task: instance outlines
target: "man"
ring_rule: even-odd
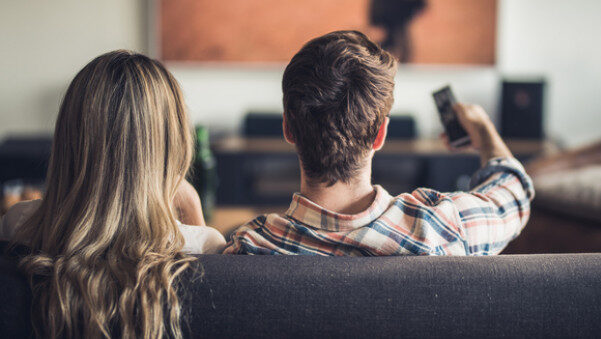
[[[393,255],[480,255],[497,254],[519,233],[528,220],[533,190],[531,181],[518,161],[514,159],[484,111],[478,106],[459,105],[455,108],[461,123],[471,138],[473,146],[479,150],[483,167],[474,175],[472,192],[441,193],[424,187],[392,198],[382,187],[371,184],[371,163],[375,152],[382,148],[386,137],[389,111],[392,105],[396,64],[392,56],[372,42],[364,34],[354,31],[339,31],[311,40],[293,57],[283,75],[284,134],[287,141],[296,147],[301,165],[301,190],[293,198],[289,209],[284,215],[272,214],[260,216],[235,231],[224,253],[255,254],[293,254],[370,256]]]

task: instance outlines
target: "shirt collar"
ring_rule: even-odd
[[[357,214],[342,214],[330,211],[316,204],[300,193],[295,193],[290,206],[285,214],[290,217],[304,224],[317,228],[333,231],[338,231],[346,229],[352,229],[367,225],[381,216],[383,212],[387,210],[393,198],[388,192],[378,185],[374,185],[376,192],[375,198],[371,205],[365,210]]]

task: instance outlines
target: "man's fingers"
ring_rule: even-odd
[[[440,134],[440,137],[443,142],[448,150],[453,152],[454,150],[455,152],[455,148],[451,146],[447,135],[444,132]]]
[[[454,111],[456,111],[458,113],[463,113],[467,108],[467,106],[465,104],[461,103],[455,103],[453,106]]]

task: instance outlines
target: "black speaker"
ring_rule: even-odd
[[[282,113],[266,113],[250,112],[245,117],[243,125],[243,135],[246,137],[283,137],[282,130],[283,117]]]
[[[507,138],[541,140],[544,138],[544,128],[543,124],[544,114],[544,100],[545,80],[527,81],[509,81],[505,80],[502,84],[501,117],[501,135]]]
[[[408,115],[404,116],[392,115],[394,116],[390,116],[390,121],[388,127],[388,139],[414,139],[416,136],[416,130],[415,121],[413,117]]]

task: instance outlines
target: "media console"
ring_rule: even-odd
[[[293,193],[299,189],[300,175],[297,157],[293,146],[288,144],[281,138],[251,138],[229,137],[213,142],[213,150],[216,157],[219,177],[218,205],[277,205],[288,204]],[[470,176],[480,167],[479,157],[474,152],[464,152],[450,153],[441,140],[427,139],[416,139],[412,140],[391,140],[386,143],[382,150],[376,153],[373,162],[373,182],[383,186],[392,194],[399,194],[423,186],[442,191],[464,190],[468,188]],[[546,141],[511,140],[506,143],[519,160],[526,161],[539,155],[553,153],[558,149],[553,143]]]
[[[217,205],[274,206],[287,205],[293,193],[299,189],[300,172],[298,166],[298,161],[294,148],[279,137],[257,138],[226,137],[212,142],[212,148],[216,158],[219,183],[217,194]],[[440,140],[415,139],[413,140],[389,140],[381,151],[377,152],[373,161],[373,182],[384,186],[392,195],[410,191],[418,187],[424,186],[443,191],[465,190],[468,186],[470,177],[480,165],[478,156],[474,153],[466,152],[450,153]],[[51,137],[6,138],[0,145],[0,185],[9,180],[19,179],[43,181],[51,145]],[[526,161],[538,155],[553,153],[557,148],[553,143],[546,141],[525,141],[509,140],[508,145],[518,159]]]

